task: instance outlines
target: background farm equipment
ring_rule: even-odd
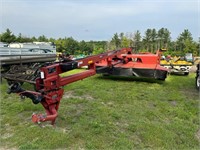
[[[11,69],[2,76],[8,81],[9,87],[8,93],[15,93],[19,94],[22,98],[27,97],[31,99],[34,104],[41,103],[45,109],[46,113],[45,115],[41,114],[32,114],[32,121],[36,123],[47,121],[50,121],[53,126],[57,117],[60,101],[63,95],[64,91],[62,87],[73,82],[95,75],[97,73],[106,73],[112,75],[127,76],[148,77],[158,79],[165,80],[167,73],[167,69],[160,66],[160,55],[159,51],[155,54],[148,53],[142,54],[132,54],[132,49],[128,48],[123,49],[106,52],[102,54],[97,55],[89,56],[85,58],[74,60],[69,60],[61,62],[47,63],[34,66],[33,67],[30,74],[26,74],[27,68],[22,68],[18,67]],[[68,76],[64,77],[60,75],[74,69],[83,67],[84,66],[88,66],[88,70],[83,72]],[[33,91],[29,91],[22,88],[22,82],[27,82],[33,85],[35,90]]]
[[[193,64],[193,60],[191,56],[191,55],[188,54],[184,57],[175,57],[177,56],[170,58],[172,57],[166,57],[165,59],[161,59],[160,64],[169,70],[169,73],[177,73],[181,74],[188,75]]]
[[[40,64],[43,64],[47,62],[52,62],[56,60],[56,47],[53,43],[49,42],[34,42],[32,43],[14,43],[8,44],[4,43],[0,43],[0,53],[1,71],[5,72],[6,71],[11,70],[9,69],[14,70],[16,69],[16,72],[19,72],[19,70],[25,70],[26,74],[30,73],[33,68],[34,71],[37,67],[35,66],[40,66]]]

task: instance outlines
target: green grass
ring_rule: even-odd
[[[0,86],[1,90],[1,149],[8,149],[14,148],[19,149],[124,149],[199,149],[200,130],[199,125],[200,121],[199,116],[199,94],[195,87],[195,73],[188,76],[168,76],[165,82],[146,79],[123,78],[109,77],[104,77],[97,75],[68,85],[64,87],[65,93],[60,104],[59,115],[57,119],[55,128],[47,125],[43,128],[36,125],[31,122],[31,116],[33,112],[41,113],[45,112],[40,104],[36,105],[32,104],[30,99],[21,102],[16,94],[6,95],[7,86],[4,80]],[[26,84],[24,86],[31,87]]]

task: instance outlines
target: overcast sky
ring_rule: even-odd
[[[134,32],[138,29],[144,36],[144,32],[149,28],[154,28],[158,30],[163,27],[170,30],[172,39],[176,39],[181,32],[185,29],[189,29],[194,39],[197,40],[200,35],[200,0],[0,0],[0,33],[5,32],[6,28],[8,28],[16,35],[21,34],[30,37],[44,35],[49,38],[51,37],[56,38],[72,37],[77,40],[110,40],[114,33],[127,32]]]

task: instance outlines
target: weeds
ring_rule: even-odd
[[[104,77],[97,75],[68,85],[64,87],[65,93],[60,105],[59,114],[56,124],[56,128],[47,125],[43,128],[36,125],[31,122],[31,114],[34,112],[43,113],[44,111],[41,105],[33,105],[29,99],[21,102],[16,94],[7,95],[6,92],[7,87],[5,81],[0,85],[1,91],[1,148],[32,149],[144,149],[148,148],[155,149],[199,149],[199,97],[198,92],[195,88],[195,75],[191,74],[188,76],[169,76],[164,82],[146,79],[134,79],[110,77]]]

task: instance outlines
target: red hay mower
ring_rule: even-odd
[[[158,50],[156,54],[146,53],[132,54],[132,48],[123,48],[123,49],[107,52],[98,55],[88,56],[88,57],[76,60],[69,60],[65,62],[48,63],[35,69],[30,78],[30,76],[25,79],[21,77],[25,74],[23,72],[17,76],[16,73],[8,72],[2,76],[8,81],[9,86],[8,93],[15,93],[19,94],[22,98],[26,97],[31,99],[34,104],[41,103],[46,111],[46,115],[38,114],[32,114],[32,120],[34,123],[38,123],[46,121],[50,121],[53,126],[58,115],[59,104],[64,92],[63,86],[71,83],[94,75],[98,73],[117,76],[131,76],[152,78],[161,80],[165,80],[167,76],[168,70],[161,66],[160,65],[160,53]],[[61,77],[60,74],[75,69],[83,67],[84,66],[88,66],[88,70],[77,74],[71,75],[65,77]],[[35,91],[30,91],[23,89],[21,83],[23,82],[27,82],[34,85]]]

